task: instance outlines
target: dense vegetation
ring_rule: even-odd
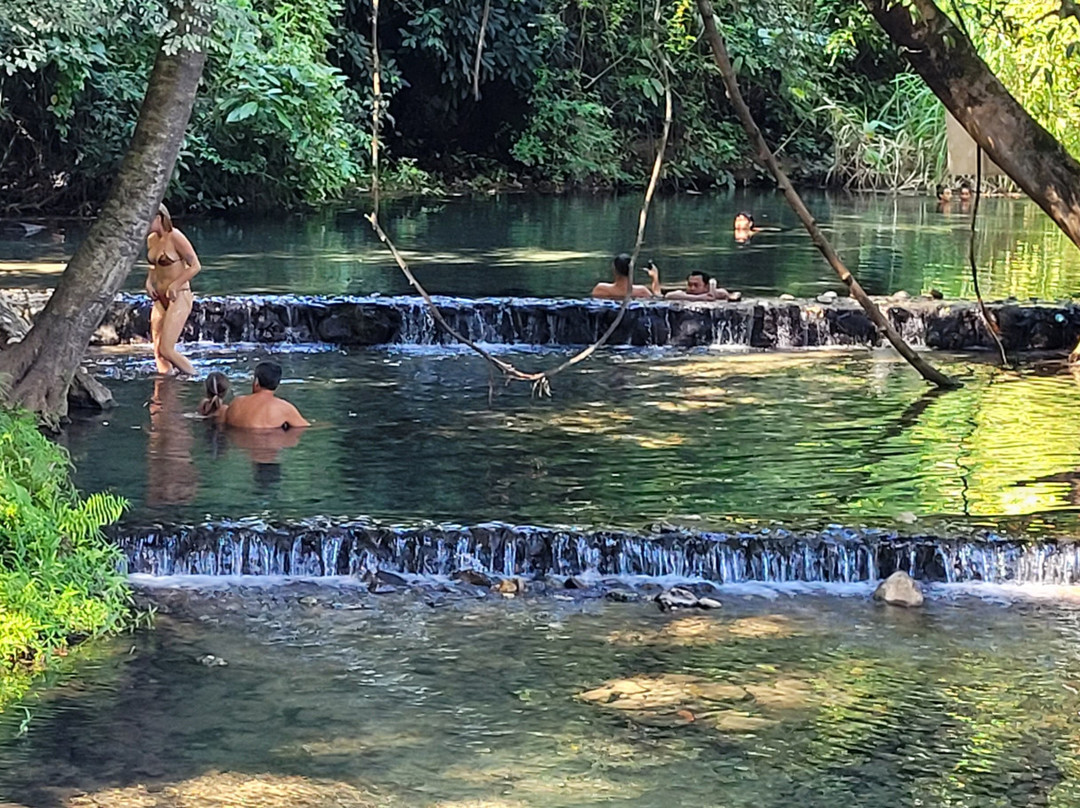
[[[476,89],[473,74],[484,5],[470,0],[403,0],[383,5],[379,33],[387,99],[388,183],[419,192],[450,184],[539,184],[543,187],[637,185],[644,181],[661,124],[659,55],[669,62],[677,110],[665,181],[669,187],[700,189],[752,181],[758,177],[699,34],[695,6],[687,0],[660,0],[660,27],[653,26],[653,4],[638,0],[490,0]],[[169,197],[192,208],[279,207],[338,198],[368,179],[370,100],[370,0],[219,0],[213,52]],[[858,187],[910,188],[934,182],[944,173],[942,106],[904,64],[857,0],[745,0],[717,5],[746,95],[767,135],[796,177]],[[162,6],[119,0],[48,0],[30,5],[21,0],[0,7],[0,211],[90,211],[101,201],[130,137],[164,18]],[[1070,67],[1078,39],[1076,21],[1049,15],[1054,0],[966,0],[960,6],[991,65],[1051,131],[1073,146],[1080,118],[1075,98],[1077,72]]]
[[[81,499],[69,481],[70,462],[65,452],[38,432],[34,418],[0,411],[0,709],[20,693],[31,673],[57,654],[64,654],[70,642],[119,630],[130,620],[131,612],[125,576],[118,572],[119,550],[101,536],[101,528],[119,518],[125,502],[109,494],[96,494]]]

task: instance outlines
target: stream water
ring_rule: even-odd
[[[117,410],[78,418],[64,433],[82,490],[114,490],[132,502],[117,533],[158,613],[156,629],[81,646],[18,706],[0,715],[0,804],[26,808],[551,808],[589,805],[798,807],[1069,808],[1080,804],[1080,589],[1080,551],[1080,445],[1074,424],[1078,380],[1058,361],[1029,359],[1022,371],[1001,370],[970,354],[932,357],[965,387],[938,395],[885,350],[762,352],[732,347],[611,349],[556,379],[552,398],[536,399],[524,385],[502,386],[473,355],[445,345],[399,345],[364,349],[298,344],[185,345],[200,374],[221,369],[243,393],[255,362],[273,354],[286,370],[281,392],[316,423],[311,429],[264,436],[227,435],[192,417],[202,383],[156,377],[145,345],[95,349],[90,361],[117,395]],[[395,204],[389,226],[432,291],[461,296],[577,296],[606,274],[610,254],[627,246],[638,198],[509,198]],[[205,263],[197,293],[402,294],[408,290],[355,211],[301,219],[182,222]],[[775,195],[663,198],[652,216],[648,249],[672,283],[697,267],[750,294],[810,296],[837,285]],[[819,196],[812,206],[869,290],[970,298],[965,216],[914,198]],[[1080,290],[1078,254],[1030,202],[1000,199],[983,206],[983,288],[989,297],[1062,298]],[[7,286],[50,286],[82,231],[69,224],[64,243],[47,237],[0,242],[0,282]],[[871,603],[872,580],[897,567],[932,581],[926,608],[910,611]],[[724,603],[720,610],[664,613],[644,597],[685,578]],[[515,598],[446,577],[457,568],[530,578]],[[737,246],[728,231],[733,212],[747,207],[778,230]],[[565,347],[492,348],[527,369],[565,359]],[[609,577],[602,588],[564,589],[560,576]],[[377,567],[406,575],[387,587],[363,577]],[[634,585],[622,603],[600,597]]]
[[[608,276],[611,255],[631,248],[641,197],[633,196],[540,197],[514,194],[495,198],[390,203],[383,213],[387,228],[431,292],[451,295],[577,297]],[[406,294],[410,288],[383,248],[378,245],[360,211],[343,211],[315,216],[266,219],[182,219],[177,222],[196,247],[205,269],[193,284],[197,295],[272,292],[307,294]],[[716,276],[721,284],[752,295],[773,296],[786,292],[802,297],[844,288],[818,254],[779,194],[751,191],[728,195],[659,197],[653,205],[644,254],[659,263],[665,283],[679,285],[690,270],[703,269]],[[844,259],[870,293],[885,295],[902,289],[915,295],[937,288],[950,298],[974,298],[967,257],[970,217],[957,203],[943,214],[929,198],[808,193],[807,201]],[[1015,199],[985,199],[980,206],[980,284],[988,299],[1009,297],[1055,299],[1080,293],[1080,253],[1032,201]],[[7,287],[51,286],[85,231],[80,224],[66,222],[66,240],[58,245],[47,232],[30,239],[0,240],[0,284]],[[730,230],[735,212],[753,210],[759,224],[781,228],[781,232],[762,232],[746,245],[735,244]],[[126,288],[141,291],[145,275],[138,266]]]
[[[121,407],[104,415],[78,421],[66,432],[81,488],[114,490],[132,500],[127,524],[257,516],[294,519],[312,516],[370,517],[401,525],[431,520],[472,524],[492,520],[535,524],[638,528],[659,520],[700,530],[739,518],[806,523],[891,524],[899,514],[952,518],[958,523],[993,526],[1017,516],[1036,523],[1069,522],[1077,506],[1080,446],[1074,430],[1077,382],[1059,363],[1010,373],[970,359],[940,357],[943,368],[965,380],[964,389],[946,396],[931,393],[907,366],[885,351],[842,353],[743,353],[627,350],[612,352],[556,379],[551,399],[535,399],[527,385],[490,386],[485,364],[463,352],[425,349],[298,352],[277,355],[286,370],[281,391],[317,424],[305,433],[284,433],[253,443],[190,417],[203,391],[198,381],[154,380],[146,349],[131,348],[100,356]],[[241,390],[257,357],[231,348],[195,352],[198,371],[224,370]],[[524,367],[550,366],[564,354],[502,353]]]
[[[12,740],[23,713],[0,718],[0,797],[31,808],[376,808],[504,808],[611,805],[755,808],[916,805],[938,808],[1072,807],[1080,801],[1079,613],[1069,603],[993,602],[945,593],[916,613],[873,606],[863,598],[760,596],[727,589],[722,613],[662,614],[652,605],[560,600],[441,601],[404,595],[357,599],[342,591],[278,587],[203,592],[176,617],[162,616],[154,632],[125,638],[71,663],[53,687],[27,702],[33,718],[26,736]],[[207,653],[228,662],[223,668],[199,663]]]

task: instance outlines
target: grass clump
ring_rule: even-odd
[[[119,570],[120,550],[104,538],[101,529],[119,518],[127,502],[107,492],[81,497],[70,480],[71,463],[67,452],[40,434],[32,417],[24,414],[0,411],[0,673],[20,679],[27,669],[43,668],[55,655],[63,655],[71,643],[127,628],[134,615],[125,576]],[[6,687],[0,687],[0,710],[15,695]]]

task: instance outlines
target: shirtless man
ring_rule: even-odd
[[[251,395],[237,397],[224,409],[222,419],[227,426],[251,430],[274,429],[287,430],[293,428],[308,427],[309,423],[292,404],[275,396],[275,392],[280,382],[282,371],[281,366],[271,362],[261,362],[255,369]]]
[[[616,256],[612,262],[613,282],[609,283],[597,283],[591,293],[594,298],[622,299],[626,296],[629,283],[630,262],[631,258],[628,254],[623,253]],[[646,268],[651,280],[650,286],[634,284],[631,291],[631,296],[635,298],[648,298],[662,296],[658,269],[651,261]]]
[[[703,271],[695,270],[688,275],[685,290],[673,290],[665,294],[665,299],[670,300],[699,301],[715,301],[738,300],[742,297],[740,292],[730,292],[723,288],[719,288],[713,278]]]

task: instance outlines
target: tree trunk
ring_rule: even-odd
[[[878,23],[903,52],[914,69],[988,156],[1039,205],[1076,245],[1080,247],[1080,163],[1017,102],[977,53],[969,38],[930,0],[862,0]]]
[[[755,152],[757,161],[772,174],[789,205],[800,219],[814,244],[848,289],[850,296],[858,302],[872,322],[907,362],[925,379],[941,388],[953,388],[961,386],[959,382],[942,373],[932,366],[910,347],[845,266],[775,158],[742,96],[723,38],[716,25],[715,14],[710,0],[696,0],[703,21],[705,37],[713,53],[715,63],[721,74],[728,96]]]
[[[168,47],[171,38],[183,36],[182,46],[202,38],[209,25],[199,9],[206,5],[185,0],[171,15],[180,25],[165,38],[155,62],[132,140],[102,211],[60,278],[59,285],[23,341],[0,353],[0,372],[8,377],[8,402],[38,413],[46,423],[56,425],[67,413],[67,392],[91,337],[131,269],[142,248],[150,220],[165,193],[190,115],[205,61],[204,49],[193,49]]]

